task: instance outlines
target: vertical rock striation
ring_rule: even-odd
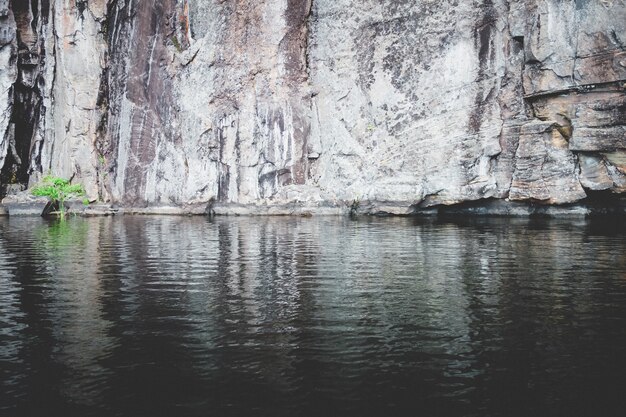
[[[533,0],[441,1],[355,0],[146,0],[58,0],[0,1],[0,115],[2,184],[34,182],[46,171],[78,179],[86,185],[90,197],[134,207],[248,207],[251,211],[274,207],[346,207],[372,212],[410,213],[428,207],[491,199],[550,204],[577,203],[593,191],[626,192],[626,3],[622,0],[591,1]]]
[[[17,79],[17,71],[16,58],[17,50],[16,25],[14,16],[8,0],[0,0],[0,169],[4,168],[9,148],[14,148],[14,124],[11,123],[13,100],[13,86]],[[10,156],[14,156],[15,150],[11,149]],[[3,184],[8,181],[1,179]]]
[[[142,2],[112,2],[108,12],[108,25],[109,63],[106,82],[107,90],[107,102],[110,110],[105,134],[101,139],[101,159],[106,165],[107,173],[106,190],[110,198],[128,205],[136,206],[149,202],[159,202],[156,186],[173,179],[163,173],[161,165],[165,160],[163,149],[169,145],[175,146],[180,144],[180,131],[176,130],[177,109],[173,100],[172,79],[174,72],[169,67],[173,59],[172,47],[180,48],[176,1],[164,1],[150,0]]]
[[[15,0],[4,2],[8,10],[9,21],[14,25],[0,28],[0,33],[13,33],[14,40],[6,46],[8,76],[2,75],[3,83],[10,84],[7,110],[3,114],[8,116],[10,121],[5,140],[11,151],[2,165],[2,185],[19,184],[24,186],[37,180],[42,174],[51,173],[62,176],[79,178],[85,185],[89,195],[95,199],[98,195],[98,178],[97,161],[94,149],[97,128],[103,112],[96,103],[102,72],[105,66],[106,45],[101,32],[106,12],[106,0],[81,1],[77,0],[36,0],[30,1]]]
[[[137,206],[156,204],[166,205],[205,204],[212,200],[250,204],[276,195],[279,191],[292,185],[305,185],[307,177],[307,143],[310,127],[310,96],[306,66],[307,20],[310,9],[310,1],[267,2],[245,1],[165,2],[119,3],[109,11],[110,31],[110,62],[108,76],[110,115],[107,135],[110,143],[106,150],[111,175],[110,194],[114,200]]]
[[[49,19],[42,28],[45,44],[45,79],[42,90],[45,115],[38,128],[39,135],[35,140],[31,166],[36,174],[50,172],[67,178],[74,177],[83,183],[90,198],[95,200],[99,193],[99,161],[96,145],[101,121],[107,109],[102,107],[99,98],[103,72],[106,67],[107,46],[105,40],[107,0],[50,0]]]

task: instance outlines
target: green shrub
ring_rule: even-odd
[[[65,215],[65,207],[64,203],[67,199],[80,197],[84,195],[85,193],[84,187],[80,184],[70,184],[70,180],[65,179],[48,175],[42,179],[41,183],[32,188],[31,193],[36,196],[48,197],[53,204],[57,204],[59,208],[58,215],[63,219]]]

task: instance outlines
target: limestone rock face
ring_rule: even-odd
[[[13,13],[9,5],[8,1],[0,1],[0,169],[4,165],[9,148],[14,148],[14,125],[11,124],[11,120],[13,104],[13,86],[17,79],[17,67],[15,61],[15,57],[17,48],[16,33],[16,25]]]
[[[90,196],[98,196],[99,175],[95,145],[99,126],[105,112],[98,103],[102,74],[105,68],[106,43],[102,32],[107,16],[107,0],[77,0],[23,1],[14,0],[5,2],[9,18],[0,17],[0,35],[11,41],[1,49],[2,71],[0,78],[8,107],[0,116],[0,131],[5,132],[2,143],[9,144],[9,159],[1,160],[3,188],[12,183],[21,183],[25,186],[38,180],[42,174],[51,173],[60,176],[76,178],[84,184]],[[8,129],[4,125],[3,118],[7,119]]]
[[[131,207],[217,207],[221,210],[294,211],[296,206],[323,211],[335,206],[360,211],[405,214],[435,206],[494,199],[550,204],[574,203],[585,199],[590,191],[622,192],[626,190],[626,4],[624,0],[589,1],[537,0],[440,1],[358,0],[90,0],[0,1],[0,133],[1,182],[34,182],[47,171],[85,183],[90,197]]]
[[[275,196],[281,186],[305,185],[308,178],[306,148],[310,127],[310,97],[306,69],[307,20],[311,5],[306,2],[260,2],[251,0],[231,2],[212,1],[189,3],[154,1],[123,5],[118,2],[116,16],[121,16],[112,22],[114,37],[111,42],[109,81],[111,114],[108,135],[110,142],[106,152],[111,181],[108,188],[112,199],[133,205],[152,204],[205,204],[213,199],[225,202],[252,204]]]
[[[528,200],[545,201],[549,203],[561,203],[574,202],[586,197],[583,187],[576,177],[577,171],[576,162],[573,154],[568,149],[568,143],[554,122],[533,122],[525,124],[521,128],[518,147],[515,158],[515,168],[509,196],[510,200]]]
[[[101,180],[99,176],[100,161],[98,151],[98,139],[108,110],[101,92],[106,62],[107,47],[104,34],[107,15],[107,0],[56,0],[51,2],[49,20],[43,28],[44,55],[42,99],[43,107],[39,128],[36,132],[32,166],[34,175],[30,181],[39,179],[39,174],[49,172],[68,178],[74,176],[83,183],[90,198],[97,198]]]

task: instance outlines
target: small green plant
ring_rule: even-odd
[[[58,205],[59,209],[57,213],[61,219],[65,219],[65,201],[70,198],[75,198],[83,196],[85,194],[85,190],[81,184],[71,184],[69,180],[49,175],[43,178],[40,184],[36,185],[31,191],[32,195],[39,196],[48,197],[53,204]]]
[[[172,35],[170,38],[170,39],[172,43],[179,53],[182,52],[183,49],[181,45],[176,36],[177,35]]]

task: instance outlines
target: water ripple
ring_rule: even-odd
[[[597,221],[367,219],[356,221],[339,218],[229,218],[125,217],[119,218],[72,219],[64,223],[33,219],[0,219],[0,413],[12,415],[219,415],[461,415],[594,415],[591,411],[624,409],[623,380],[626,366],[626,243],[623,224]]]

